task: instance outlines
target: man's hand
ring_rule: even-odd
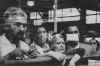
[[[68,66],[75,66],[75,62],[71,61],[70,61]]]
[[[75,66],[75,63],[80,59],[80,55],[76,54],[72,57],[72,58],[70,62],[69,61],[69,66]]]
[[[50,56],[51,56],[55,58],[59,61],[61,61],[65,59],[66,57],[67,56],[63,54],[58,52],[50,51],[47,53],[44,54]]]

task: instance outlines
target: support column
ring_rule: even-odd
[[[80,11],[80,21],[82,24],[86,24],[86,9],[81,8]]]
[[[57,2],[58,4],[58,0],[55,0],[54,3],[54,7],[53,5],[54,11],[54,32],[57,32],[57,21],[56,19],[57,15],[56,17],[57,12],[56,14],[57,10],[57,4],[58,6]]]

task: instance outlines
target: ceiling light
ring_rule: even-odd
[[[27,5],[32,7],[33,6],[35,5],[35,2],[30,0],[28,2],[27,0]]]

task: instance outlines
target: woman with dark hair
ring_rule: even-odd
[[[36,39],[35,39],[31,45],[31,48],[34,48],[32,49],[36,51],[33,51],[32,55],[35,56],[33,55],[40,56],[48,56],[54,58],[59,61],[60,61],[64,60],[65,56],[64,54],[59,52],[53,51],[51,47],[50,46],[50,41],[48,39],[48,34],[46,30],[43,26],[39,26],[37,29]],[[61,41],[62,41],[62,40],[61,39]],[[52,43],[51,42],[51,44],[52,44]]]
[[[38,26],[35,32],[34,38],[33,39],[33,43],[29,46],[31,46],[31,50],[33,50],[32,54],[30,55],[34,55],[32,56],[37,55],[38,56],[44,54],[42,53],[46,52],[50,50],[48,38],[48,34],[46,30],[43,26]],[[34,52],[34,50],[35,50],[35,51]]]
[[[37,44],[43,48],[45,50],[43,51],[48,50],[49,50],[49,47],[48,36],[47,30],[42,26],[40,26],[39,28],[38,26],[37,33]]]

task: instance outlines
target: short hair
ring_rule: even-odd
[[[64,33],[68,33],[70,28],[71,27],[75,27],[75,28],[79,33],[79,28],[75,25],[71,25],[67,26],[64,30]]]

